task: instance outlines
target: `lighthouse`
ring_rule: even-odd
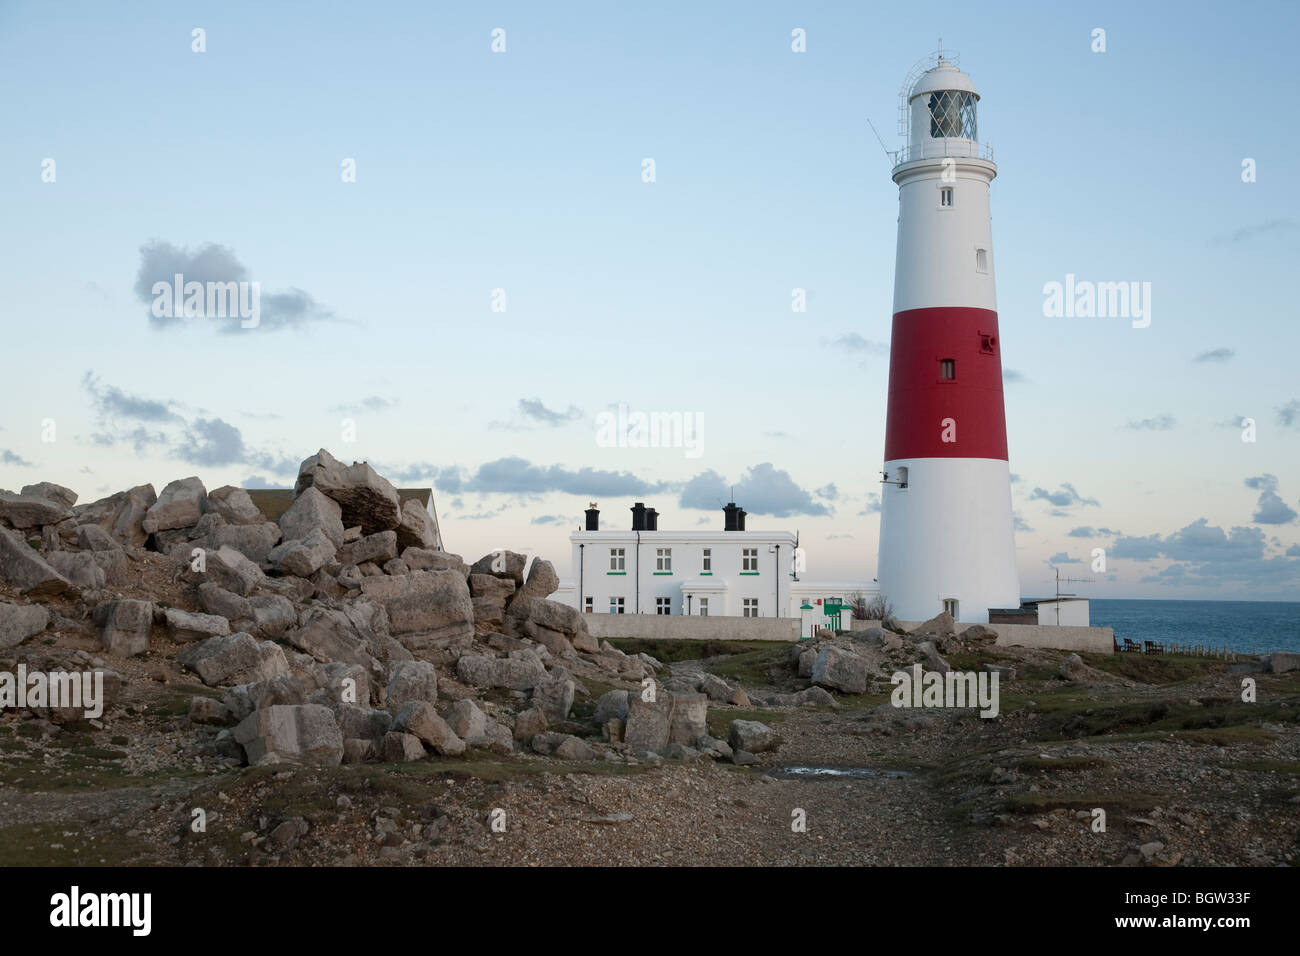
[[[900,192],[882,491],[878,583],[900,620],[923,621],[946,610],[960,621],[988,622],[990,608],[1019,608],[1020,596],[1014,542],[990,211],[990,185],[997,173],[991,150],[978,141],[977,112],[979,97],[971,78],[943,53],[913,70],[901,94],[900,130],[906,137],[904,148],[896,154],[892,177]]]

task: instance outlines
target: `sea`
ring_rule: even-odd
[[[1113,628],[1117,640],[1152,641],[1185,645],[1206,645],[1247,654],[1272,652],[1276,650],[1300,652],[1300,602],[1090,599],[1091,625]]]

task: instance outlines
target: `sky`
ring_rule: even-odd
[[[1018,563],[1025,596],[1051,594],[1053,572],[1096,579],[1074,590],[1096,598],[1300,599],[1300,333],[1293,284],[1300,234],[1295,175],[1300,129],[1294,121],[1296,4],[712,3],[615,4],[0,3],[0,211],[0,488],[56,480],[89,501],[133,485],[197,475],[208,485],[291,486],[299,462],[322,446],[343,460],[366,460],[401,486],[433,485],[446,547],[471,559],[499,546],[532,550],[569,572],[569,536],[593,499],[612,528],[628,526],[634,500],[659,509],[661,529],[719,529],[732,487],[752,529],[798,530],[812,578],[871,581],[876,571],[897,204],[890,162],[869,125],[896,150],[898,93],[908,71],[942,42],[980,89],[979,136],[996,150],[992,204]],[[258,283],[260,322],[156,316],[152,283],[176,273]],[[1087,281],[1150,283],[1150,322],[1044,315],[1046,284]],[[696,427],[678,447],[618,447],[602,415],[679,413]],[[1106,573],[1092,572],[1093,548],[1106,549]]]

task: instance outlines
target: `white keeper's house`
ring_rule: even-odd
[[[585,528],[570,535],[574,581],[562,582],[553,598],[588,613],[801,618],[825,627],[830,624],[823,610],[848,601],[857,592],[869,599],[878,590],[872,582],[806,582],[800,575],[807,563],[796,534],[788,531],[746,530],[746,512],[733,502],[725,505],[723,530],[670,531],[658,529],[658,512],[638,501],[632,508],[631,527],[625,530],[603,529],[595,502],[587,509]],[[852,615],[846,608],[835,626],[847,629]]]

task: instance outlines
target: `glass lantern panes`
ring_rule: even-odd
[[[977,98],[973,93],[954,91],[943,91],[931,94],[929,101],[930,121],[930,134],[932,138],[950,137],[977,140],[976,107]]]

